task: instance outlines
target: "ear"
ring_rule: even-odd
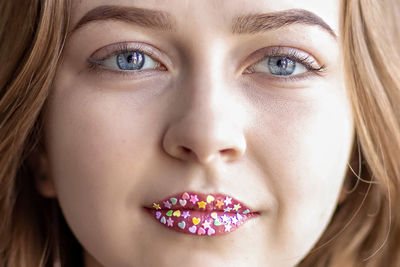
[[[28,160],[32,170],[34,170],[34,177],[36,188],[41,196],[48,198],[55,198],[56,194],[55,185],[50,173],[49,163],[48,156],[43,146],[41,146],[30,156],[29,160]]]

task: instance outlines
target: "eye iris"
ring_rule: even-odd
[[[117,62],[118,66],[121,70],[137,70],[142,68],[145,62],[143,53],[142,53],[135,51],[131,52],[130,50],[130,52],[126,52],[124,53],[118,54],[117,58]]]
[[[284,57],[270,57],[268,61],[268,66],[271,73],[271,74],[276,75],[289,75],[293,73],[296,67],[296,62],[288,58]]]

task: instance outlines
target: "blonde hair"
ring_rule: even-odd
[[[400,213],[398,209],[400,205],[400,50],[400,18],[400,3],[396,0],[383,0],[378,2],[373,0],[349,0],[342,3],[341,35],[347,86],[353,108],[357,138],[355,156],[360,158],[357,172],[350,171],[346,182],[353,186],[345,201],[338,206],[329,226],[314,249],[299,266],[363,266],[367,267],[388,266],[400,266]]]
[[[298,266],[326,266],[330,267],[345,266],[399,266],[400,214],[396,209],[400,206],[399,180],[400,176],[400,97],[400,48],[400,31],[399,27],[400,3],[396,0],[344,0],[342,4],[341,27],[340,35],[343,52],[347,87],[352,103],[357,136],[353,155],[346,178],[346,187],[349,191],[344,201],[339,204],[328,227],[314,248]],[[66,224],[56,200],[41,198],[35,189],[33,177],[39,175],[29,160],[39,149],[46,149],[41,145],[43,117],[46,100],[54,78],[68,30],[70,4],[66,0],[15,0],[0,2],[0,120],[0,240],[0,267],[31,266],[52,266],[58,258],[62,266],[82,266],[82,248]]]

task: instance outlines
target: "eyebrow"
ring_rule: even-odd
[[[337,36],[330,26],[314,13],[303,9],[290,9],[288,10],[275,12],[255,14],[250,14],[233,18],[232,31],[233,34],[254,34],[274,30],[295,24],[304,24],[314,26],[318,26],[326,31],[336,39]],[[80,19],[76,25],[70,32],[70,34],[85,25],[91,22],[105,20],[114,20],[127,22],[142,27],[163,31],[176,31],[176,22],[168,12],[127,6],[103,5],[95,8],[89,11]]]
[[[326,31],[336,39],[337,36],[330,26],[321,18],[315,14],[309,11],[302,9],[290,9],[288,10],[268,13],[256,14],[251,14],[237,17],[234,21],[232,28],[232,32],[236,34],[254,34],[266,31],[274,30],[291,25],[296,24],[304,24],[312,26],[317,26],[321,28]]]
[[[175,23],[170,14],[166,12],[156,10],[152,10],[134,7],[129,7],[109,5],[103,5],[95,8],[87,12],[79,21],[73,29],[71,33],[75,31],[85,25],[91,22],[103,20],[113,20],[122,21],[137,25],[143,27],[164,31],[171,31],[176,28]]]

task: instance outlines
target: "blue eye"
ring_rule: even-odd
[[[307,68],[302,64],[295,61],[287,57],[279,56],[272,56],[274,57],[269,57],[259,62],[254,65],[254,72],[265,72],[273,75],[280,76],[291,76],[307,72]]]
[[[96,65],[100,65],[104,67],[112,70],[121,71],[138,71],[148,69],[155,69],[160,68],[161,64],[157,61],[156,61],[150,56],[143,52],[136,50],[128,50],[130,51],[125,50],[101,60],[98,61],[92,60],[90,62]]]
[[[121,53],[117,55],[116,59],[118,67],[122,70],[137,70],[142,68],[145,62],[144,54],[136,51],[128,51],[130,52]]]
[[[268,66],[271,73],[271,74],[276,75],[292,75],[296,68],[296,62],[288,58],[284,57],[270,57],[268,61]]]

